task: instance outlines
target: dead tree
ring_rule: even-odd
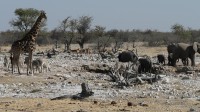
[[[135,67],[136,64],[131,62],[126,63],[116,62],[116,63],[113,68],[112,66],[110,70],[110,73],[107,74],[111,77],[112,81],[117,82],[118,84],[118,86],[129,86],[131,85],[131,81],[130,79],[134,77],[137,77],[137,71]]]
[[[117,40],[115,40],[114,47],[113,46],[112,51],[114,54],[118,52],[121,47],[123,43],[124,42],[121,42]]]
[[[75,95],[70,96],[72,95],[65,95],[53,98],[50,100],[60,100],[68,98],[71,98],[76,100],[80,100],[90,96],[94,94],[94,92],[91,92],[93,91],[89,88],[88,83],[83,83],[81,84],[82,90],[82,92]]]
[[[88,83],[82,83],[81,86],[82,88],[81,97],[86,97],[90,96],[94,94],[94,92],[91,92],[93,91],[89,88]]]
[[[112,67],[111,67],[109,72],[108,75],[114,83],[115,81],[118,85],[117,86],[121,87],[126,86],[130,86],[134,84],[144,84],[145,82],[150,83],[150,84],[159,80],[160,78],[161,77],[157,74],[150,74],[152,73],[139,74],[138,71],[139,64],[138,62],[134,63],[131,62],[127,63],[116,62],[116,64]]]

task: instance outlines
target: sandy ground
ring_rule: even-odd
[[[152,99],[146,99],[148,98],[142,99],[130,99],[129,101],[123,100],[117,101],[117,104],[111,104],[111,102],[99,101],[97,101],[97,104],[93,102],[97,100],[90,101],[86,100],[81,101],[68,99],[52,101],[48,99],[42,98],[1,98],[0,105],[0,111],[3,112],[5,111],[10,112],[112,112],[110,111],[117,112],[123,111],[138,112],[168,112],[186,112],[191,109],[189,108],[192,106],[198,106],[200,105],[198,101],[190,100],[178,100],[170,101],[170,103],[166,103],[165,99],[156,99],[158,100]],[[127,102],[133,102],[133,106],[129,106],[128,107]],[[147,102],[148,105],[140,105],[141,102]]]
[[[0,70],[0,112],[125,112],[123,111],[132,112],[196,112],[200,112],[200,102],[198,98],[199,93],[194,97],[182,98],[178,96],[176,97],[171,94],[170,99],[166,94],[158,92],[152,92],[152,90],[145,90],[150,86],[154,86],[147,84],[123,89],[119,89],[112,86],[115,84],[105,79],[109,78],[104,74],[94,73],[90,73],[81,69],[82,65],[90,63],[113,63],[109,62],[104,62],[97,60],[91,60],[91,55],[83,57],[76,57],[76,55],[72,55],[72,56],[62,53],[51,59],[47,59],[51,67],[51,71],[42,73],[37,73],[32,76],[27,76],[24,68],[21,75],[16,74],[11,74],[11,71],[3,67],[3,57],[5,53],[1,53]],[[58,100],[50,100],[53,98],[64,95],[74,95],[80,93],[81,89],[80,84],[87,81],[94,92],[94,95],[84,99],[80,100],[76,100],[69,98]],[[139,47],[138,54],[142,55],[146,54],[151,56],[155,56],[159,53],[166,54],[166,47],[152,47],[154,48]],[[200,79],[194,80],[195,82],[192,86],[198,83],[200,84]],[[197,91],[200,90],[197,84],[193,89]],[[142,95],[146,93],[152,93],[144,97]],[[174,83],[169,83],[170,87],[178,82]],[[133,104],[130,106],[128,106],[128,102]],[[5,51],[8,48],[1,48]],[[184,87],[188,84],[183,83]],[[190,84],[190,79],[187,83]],[[165,85],[161,88],[163,88],[167,85]],[[179,86],[181,86],[181,82]]]

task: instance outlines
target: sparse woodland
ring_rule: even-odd
[[[149,43],[145,46],[155,46],[166,45],[170,43],[177,42],[181,42],[192,43],[195,41],[199,41],[200,37],[200,30],[198,29],[185,28],[185,27],[179,24],[175,24],[171,26],[171,32],[162,32],[158,30],[152,30],[147,28],[144,32],[139,29],[121,29],[121,30],[113,28],[114,29],[106,29],[106,27],[99,25],[93,25],[93,21],[95,18],[88,16],[81,16],[77,18],[70,17],[70,15],[66,15],[66,16],[54,30],[50,31],[47,30],[48,26],[45,22],[42,25],[41,31],[36,41],[38,45],[46,45],[53,44],[56,42],[59,44],[64,44],[66,50],[69,50],[72,43],[80,44],[80,48],[84,48],[84,43],[91,43],[95,44],[97,48],[103,47],[111,45],[107,43],[112,43],[117,46],[124,42],[132,42],[134,47],[134,42],[145,42]],[[9,30],[0,32],[0,46],[8,45],[12,44],[12,42],[18,39],[21,39],[26,32],[31,28],[35,20],[39,13],[39,11],[35,9],[16,9],[15,12],[17,19],[11,20],[9,24],[14,28]],[[134,23],[129,23],[133,24],[134,27]]]

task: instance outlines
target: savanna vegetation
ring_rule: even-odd
[[[74,18],[67,15],[60,24],[56,28],[51,31],[47,31],[47,26],[45,22],[42,25],[41,30],[37,39],[37,45],[44,45],[57,43],[60,44],[64,44],[66,50],[69,50],[72,43],[76,43],[79,44],[80,48],[84,48],[85,43],[94,43],[98,49],[102,48],[102,49],[106,47],[111,45],[110,43],[114,44],[116,48],[120,47],[121,43],[126,42],[132,42],[134,48],[134,42],[147,42],[146,46],[155,46],[166,45],[173,42],[184,42],[191,43],[195,41],[200,41],[200,29],[196,29],[186,28],[180,24],[175,24],[171,26],[171,32],[160,32],[162,31],[148,29],[144,31],[137,29],[121,30],[115,29],[107,30],[105,26],[97,25],[96,26],[92,23],[95,18],[88,16],[81,16],[78,18]],[[40,12],[39,10],[30,8],[26,9],[19,8],[14,11],[16,18],[10,20],[9,24],[11,25],[13,29],[5,31],[0,31],[0,45],[10,45],[14,41],[23,37],[24,34],[32,27]],[[129,23],[134,24],[135,23]]]

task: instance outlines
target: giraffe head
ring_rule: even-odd
[[[40,14],[41,17],[45,19],[47,19],[47,17],[45,11],[42,10]]]

